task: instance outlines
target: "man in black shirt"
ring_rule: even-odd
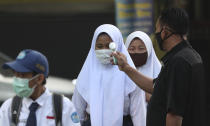
[[[123,71],[141,88],[147,92],[151,93],[152,95],[151,99],[148,105],[147,118],[147,126],[206,126],[206,116],[205,112],[206,106],[205,88],[204,81],[204,72],[202,60],[200,56],[190,45],[188,41],[184,40],[183,36],[185,36],[188,31],[189,21],[187,13],[183,9],[177,8],[171,8],[163,11],[157,21],[156,26],[156,38],[160,49],[167,52],[165,56],[161,59],[163,64],[161,71],[158,77],[154,80],[145,76],[134,69],[127,64],[126,58],[123,54],[118,52],[111,54],[116,57],[118,61],[118,65],[119,69]]]

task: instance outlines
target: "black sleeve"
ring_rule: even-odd
[[[183,59],[176,59],[176,60],[172,62],[171,66],[168,72],[167,86],[167,90],[166,95],[167,101],[166,106],[167,104],[167,112],[169,112],[183,117],[184,115],[185,110],[187,102],[189,91],[190,76],[191,78],[190,65]]]

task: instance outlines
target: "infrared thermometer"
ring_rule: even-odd
[[[113,42],[112,41],[109,45],[109,47],[112,51],[116,52],[116,44]],[[112,56],[114,64],[116,65],[117,63],[117,59],[113,56]]]

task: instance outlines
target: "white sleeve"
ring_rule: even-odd
[[[2,105],[0,109],[0,126],[10,126],[11,124],[11,108],[12,98],[11,98],[7,100],[2,104]]]
[[[77,113],[75,108],[73,104],[68,98],[64,97],[63,98],[63,109],[62,114],[63,112],[62,117],[62,122],[63,126],[80,126],[80,121]]]
[[[79,93],[77,89],[75,87],[74,93],[72,97],[72,101],[78,113],[80,120],[81,124],[85,121],[86,113],[87,104],[85,100],[83,98]]]
[[[130,94],[130,113],[132,120],[134,126],[146,126],[146,105],[145,92],[139,88],[138,87],[131,93]]]

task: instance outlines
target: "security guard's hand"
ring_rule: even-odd
[[[118,65],[118,66],[121,71],[125,71],[126,66],[129,66],[128,62],[127,64],[127,59],[125,55],[123,53],[117,52],[113,52],[111,56],[114,56],[117,60],[117,64],[116,65]],[[112,59],[111,61],[114,66],[115,64],[114,63]]]

